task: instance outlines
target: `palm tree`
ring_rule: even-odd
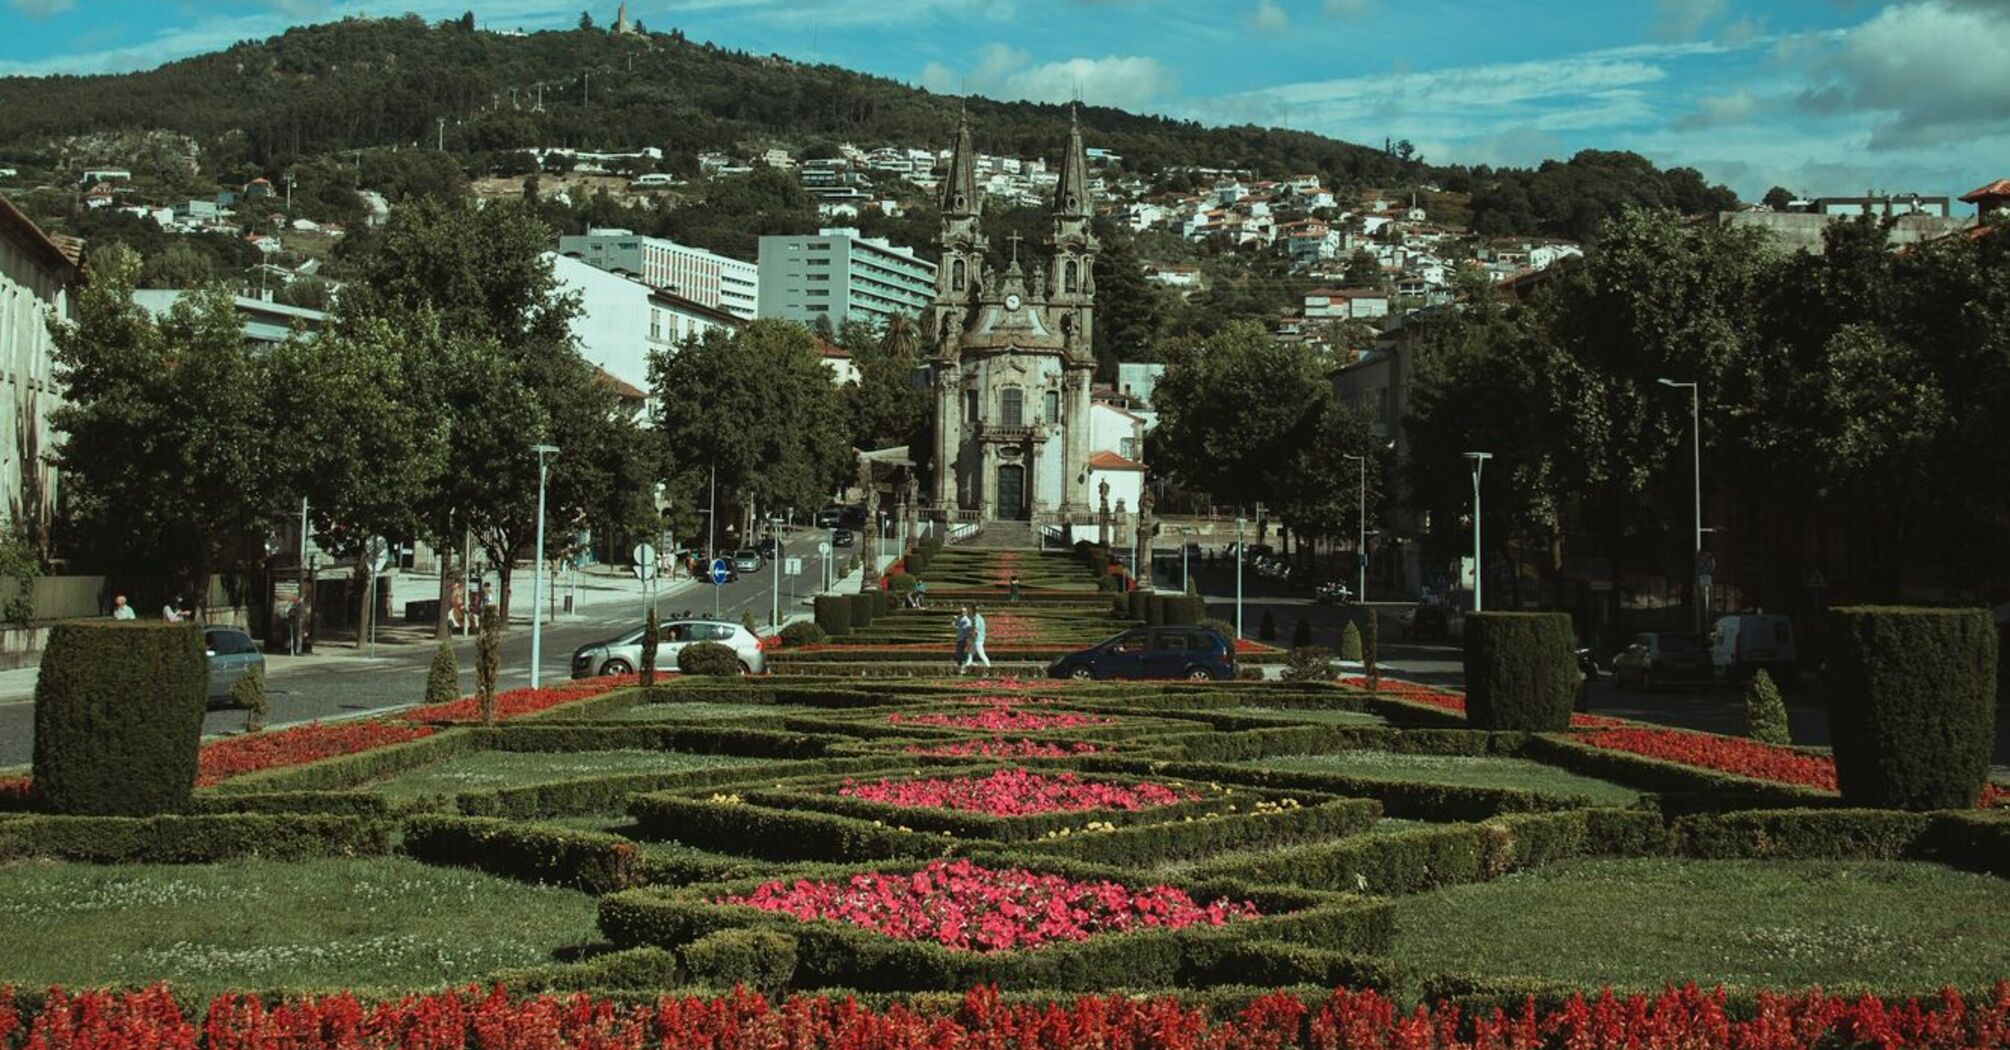
[[[893,313],[887,319],[880,338],[879,349],[891,359],[905,361],[912,360],[916,346],[918,334],[912,318],[903,313]]]

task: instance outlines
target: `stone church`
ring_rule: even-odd
[[[926,334],[933,342],[934,435],[932,505],[954,516],[992,521],[1088,521],[1096,510],[1091,461],[1096,455],[1091,392],[1096,363],[1092,348],[1097,241],[1090,228],[1093,211],[1079,126],[1072,124],[1053,199],[1053,224],[1042,259],[1024,258],[1015,234],[1002,273],[987,265],[988,241],[981,227],[983,199],[976,177],[976,160],[967,123],[960,129],[942,188],[940,249],[936,294],[926,316]]]

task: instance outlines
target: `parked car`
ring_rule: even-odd
[[[743,625],[721,620],[699,619],[675,619],[661,624],[655,664],[662,671],[675,671],[680,650],[688,644],[709,641],[726,645],[738,654],[743,673],[764,673],[765,657],[758,637]],[[643,629],[639,627],[618,637],[582,646],[573,653],[570,676],[577,678],[630,673],[640,666]]]
[[[265,668],[265,657],[254,640],[244,630],[228,627],[206,627],[203,633],[208,674],[208,700],[211,707],[229,701],[231,689],[240,679],[255,669],[262,673]]]
[[[708,583],[712,581],[712,572],[715,560],[723,560],[726,568],[725,583],[736,582],[740,577],[733,558],[721,553],[715,558],[707,558],[701,554],[694,559],[693,574],[695,578]]]
[[[1693,685],[1708,686],[1714,679],[1710,646],[1703,636],[1691,633],[1664,633],[1638,633],[1629,645],[1615,656],[1611,667],[1616,687],[1649,690],[1664,686]]]
[[[832,530],[830,542],[834,548],[845,548],[852,547],[855,542],[855,536],[853,532],[844,528],[837,528]]]
[[[747,548],[737,551],[732,557],[732,567],[735,573],[750,573],[760,571],[764,565],[764,558],[760,551],[754,548]]]
[[[781,556],[783,549],[777,537],[771,535],[762,538],[756,546],[756,550],[763,558],[771,561]]]
[[[1710,639],[1712,661],[1718,673],[1730,680],[1746,679],[1760,669],[1765,669],[1774,679],[1789,683],[1796,681],[1800,671],[1795,633],[1790,620],[1786,616],[1771,614],[1736,614],[1721,617],[1715,622]]]
[[[1238,672],[1233,649],[1228,640],[1212,629],[1196,626],[1156,626],[1131,629],[1092,647],[1060,657],[1047,668],[1048,677],[1084,680],[1143,679],[1233,680]]]
[[[1330,581],[1316,585],[1315,600],[1317,604],[1344,604],[1350,601],[1353,596],[1351,590],[1345,583],[1338,581]]]
[[[816,517],[816,522],[819,528],[835,528],[842,524],[845,516],[845,508],[838,506],[830,506],[819,511]]]

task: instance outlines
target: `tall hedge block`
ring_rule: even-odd
[[[200,631],[191,625],[93,620],[52,627],[41,662],[35,697],[33,788],[39,808],[65,814],[144,816],[186,809],[195,783],[200,736],[206,710],[207,670]]]
[[[824,594],[814,597],[813,613],[816,624],[829,638],[841,637],[848,633],[850,626],[850,604],[847,596]]]
[[[1574,633],[1569,615],[1558,613],[1476,612],[1464,618],[1464,664],[1468,719],[1474,728],[1534,732],[1558,732],[1567,729],[1580,678],[1573,654]]]
[[[1988,770],[1993,743],[1997,663],[1996,638],[1990,616],[1985,610],[1861,606],[1830,610],[1831,657],[1824,678],[1829,698],[1832,741],[1840,792],[1849,805],[1916,810],[1972,808]]]
[[[850,604],[849,620],[852,627],[856,629],[870,626],[877,614],[877,596],[871,592],[864,592],[845,596]]]

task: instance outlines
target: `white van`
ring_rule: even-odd
[[[1800,669],[1795,635],[1791,621],[1785,616],[1770,614],[1738,614],[1723,616],[1716,620],[1711,636],[1713,664],[1719,674],[1729,680],[1744,679],[1763,667],[1777,681],[1789,683],[1797,680]]]

